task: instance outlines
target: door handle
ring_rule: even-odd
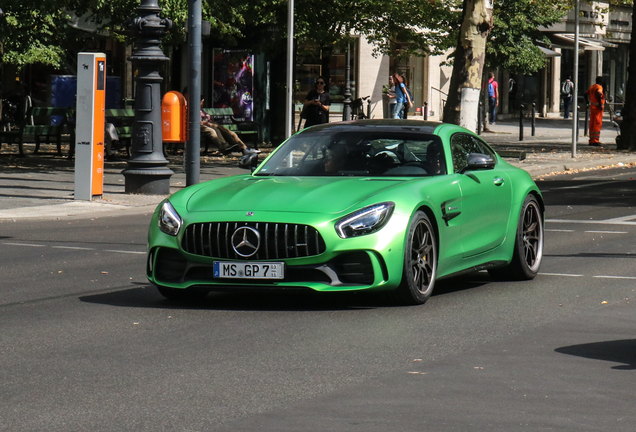
[[[503,178],[499,177],[495,177],[494,179],[494,183],[496,186],[500,186],[504,184],[505,180]]]

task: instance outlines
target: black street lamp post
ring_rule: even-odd
[[[345,91],[344,95],[345,97],[344,101],[343,116],[343,121],[347,121],[351,120],[351,114],[352,110],[351,103],[351,82],[350,77],[351,73],[350,68],[350,43],[348,43],[346,53],[346,66],[345,87]]]
[[[127,168],[121,172],[125,177],[125,193],[152,195],[166,195],[170,193],[170,178],[173,172],[167,167],[168,163],[163,153],[161,119],[161,92],[160,85],[162,78],[159,73],[160,65],[169,60],[160,49],[160,39],[172,25],[172,20],[158,17],[161,10],[157,0],[142,0],[137,10],[140,16],[130,22],[130,29],[136,34],[136,45],[130,59],[136,72],[135,114],[133,128],[131,156]]]

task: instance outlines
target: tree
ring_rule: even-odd
[[[464,0],[461,29],[454,57],[453,72],[451,78],[448,100],[444,108],[444,121],[457,124],[472,130],[476,129],[477,121],[479,97],[486,51],[486,41],[493,24],[492,9],[487,8],[486,0]]]
[[[550,44],[549,39],[538,29],[560,22],[572,7],[569,3],[561,0],[511,0],[513,1],[495,2],[493,13],[493,29],[489,35],[486,51],[486,66],[492,68],[502,68],[513,74],[529,74],[537,71],[546,66],[546,58],[542,51],[538,48],[537,43]]]
[[[629,54],[628,75],[625,98],[625,104],[621,112],[623,118],[620,129],[620,140],[617,141],[617,149],[621,150],[636,151],[636,40],[632,36],[629,47]],[[634,16],[636,13],[636,4],[634,4],[632,15],[632,30],[636,22]]]
[[[68,25],[68,7],[72,4],[72,0],[49,0],[45,2],[33,0],[5,0],[2,5],[4,16],[0,21],[0,63],[14,64],[20,68],[28,64],[41,63],[56,66],[60,65],[64,56],[63,43],[68,32],[72,30]]]
[[[537,46],[537,42],[550,43],[538,28],[559,22],[571,7],[570,4],[556,0],[510,0],[502,2],[494,2],[492,25],[486,36],[485,57],[479,59],[484,67],[505,69],[514,74],[530,74],[546,66],[546,58]],[[476,127],[477,113],[475,104],[470,104],[471,110],[469,114],[462,113],[461,100],[461,93],[475,93],[461,88],[480,89],[483,73],[476,75],[477,67],[472,63],[473,72],[469,75],[474,79],[467,83],[468,71],[465,58],[462,62],[457,63],[458,54],[463,55],[459,44],[454,56],[453,74],[451,80],[451,91],[445,107],[444,121],[465,125],[470,129]],[[460,121],[463,116],[464,124]],[[464,12],[467,5],[465,1]]]

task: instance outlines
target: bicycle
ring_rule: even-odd
[[[361,97],[354,100],[351,105],[352,112],[351,117],[352,120],[368,119],[369,117],[364,111],[363,102],[369,99],[370,95],[365,97]]]

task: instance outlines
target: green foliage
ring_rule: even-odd
[[[440,54],[456,46],[461,20],[462,0],[411,0],[407,3],[393,0],[324,0],[320,2],[301,1],[295,1],[295,39],[299,45],[308,44],[329,47],[350,37],[351,33],[365,36],[374,46],[374,54],[390,54],[397,57],[416,55]],[[0,28],[0,42],[4,46],[3,62],[23,65],[36,62],[59,66],[62,61],[65,41],[75,32],[74,37],[94,38],[95,34],[80,34],[68,26],[68,11],[71,10],[96,22],[101,30],[120,41],[130,37],[127,20],[136,16],[140,0],[4,0],[2,7],[6,15]],[[533,42],[542,38],[538,28],[559,21],[571,5],[559,0],[507,0],[495,2],[494,27],[490,34],[487,49],[488,67],[504,67],[514,73],[530,73],[541,68],[546,60]],[[203,5],[203,19],[211,23],[211,36],[218,46],[231,46],[247,42],[254,48],[265,50],[284,47],[282,42],[286,35],[288,0],[204,0]],[[162,9],[161,16],[172,19],[174,25],[163,40],[167,43],[183,43],[186,39],[187,0],[158,0]]]
[[[546,59],[540,49],[536,47],[535,41],[541,41],[548,42],[545,37],[538,29],[543,26],[547,26],[559,22],[567,13],[571,6],[559,0],[509,0],[502,2],[495,2],[493,14],[494,22],[487,46],[487,67],[499,67],[509,70],[512,74],[521,73],[529,74],[536,71],[545,66]]]
[[[64,0],[43,2],[34,0],[4,0],[2,6],[4,17],[0,19],[0,54],[2,62],[16,65],[20,67],[33,63],[41,63],[59,66],[63,57],[62,43],[68,15],[65,11],[69,1]]]

